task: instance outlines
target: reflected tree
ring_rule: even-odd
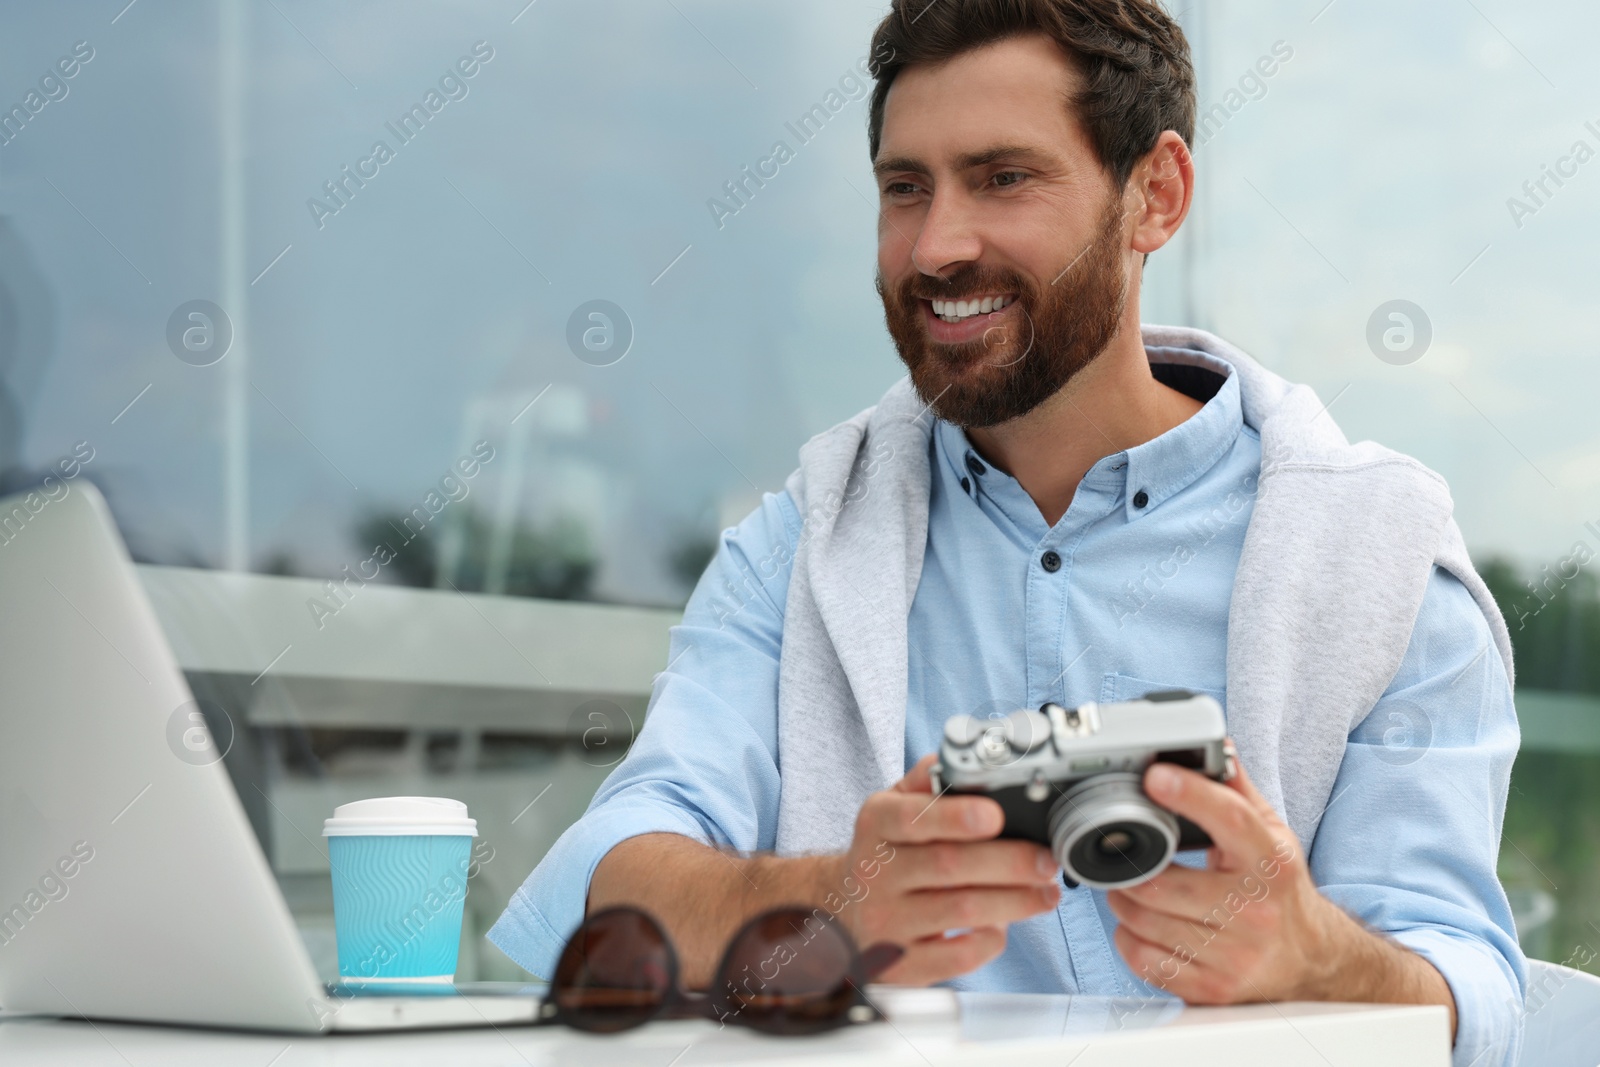
[[[418,529],[407,512],[374,512],[356,526],[355,539],[358,547],[369,552],[377,545],[386,545],[395,556],[383,569],[398,584],[421,587],[456,588],[465,591],[493,591],[515,596],[576,600],[593,600],[592,587],[598,563],[587,526],[571,516],[561,515],[540,526],[519,519],[511,528],[502,589],[488,590],[492,525],[474,509],[466,508],[443,517],[440,522]]]

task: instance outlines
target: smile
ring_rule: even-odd
[[[934,314],[945,322],[955,323],[979,314],[984,314],[999,310],[1007,306],[1015,300],[1015,294],[1001,294],[960,300],[951,300],[931,299],[930,303]]]

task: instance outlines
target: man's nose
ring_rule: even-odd
[[[942,277],[951,265],[976,261],[980,256],[982,245],[971,203],[957,191],[939,190],[933,196],[922,222],[912,253],[913,264],[924,274]]]

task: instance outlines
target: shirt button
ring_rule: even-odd
[[[968,478],[962,477],[959,481],[964,492],[970,492],[970,483]]]
[[[1133,498],[1133,505],[1137,508],[1143,508],[1148,504],[1149,500],[1148,494],[1144,489],[1137,491]]]
[[[968,454],[966,461],[968,467],[974,475],[982,475],[986,472],[986,468],[974,455]]]
[[[1041,557],[1041,564],[1047,572],[1054,573],[1059,570],[1061,563],[1061,556],[1054,550],[1046,550]]]

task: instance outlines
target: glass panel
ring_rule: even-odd
[[[7,129],[0,231],[24,343],[8,344],[0,376],[21,420],[0,458],[15,483],[87,439],[93,465],[140,560],[327,577],[358,568],[381,542],[396,550],[383,581],[653,605],[683,603],[721,527],[737,520],[792,470],[798,443],[874,399],[899,372],[872,287],[874,206],[865,153],[862,61],[872,14],[841,2],[792,11],[700,3],[629,8],[625,22],[603,5],[458,4],[397,12],[392,6],[231,2],[185,15],[134,5],[115,22],[46,6],[10,11],[0,53],[17,102],[44,76],[64,94]],[[793,156],[765,183],[744,176],[783,141]],[[70,80],[49,74],[80,40],[84,58]]]
[[[875,201],[865,150],[864,57],[878,8],[837,0],[787,6],[683,0],[661,5],[462,3],[421,8],[230,0],[182,12],[141,2],[92,14],[74,5],[13,5],[0,32],[0,114],[0,489],[25,485],[73,454],[106,493],[139,560],[327,579],[378,566],[378,582],[642,605],[681,605],[721,530],[782,484],[804,439],[872,403],[900,372],[873,288]],[[1144,318],[1212,328],[1288,377],[1313,385],[1346,432],[1414,454],[1450,480],[1462,529],[1512,623],[1529,744],[1515,771],[1503,871],[1555,959],[1600,940],[1600,797],[1595,796],[1594,703],[1546,695],[1600,695],[1600,626],[1590,560],[1600,549],[1600,459],[1586,345],[1579,332],[1596,281],[1600,122],[1576,99],[1600,8],[1574,0],[1531,6],[1198,0],[1181,8],[1201,73],[1197,203],[1184,233],[1147,267]],[[293,821],[312,825],[332,794],[419,790],[463,795],[505,772],[508,813],[559,778],[564,799],[516,821],[521,871],[580,809],[601,773],[547,737],[419,731],[337,737],[278,727],[250,731],[287,803],[301,780],[323,791]],[[316,857],[273,857],[313,898]]]
[[[1351,441],[1369,438],[1416,456],[1448,479],[1462,531],[1512,627],[1525,738],[1508,803],[1501,871],[1516,901],[1529,950],[1557,961],[1600,963],[1600,745],[1600,621],[1591,562],[1600,550],[1600,442],[1590,389],[1594,358],[1582,334],[1600,265],[1597,245],[1600,122],[1571,91],[1587,82],[1583,56],[1561,43],[1600,28],[1600,8],[1573,0],[1543,4],[1397,5],[1370,0],[1292,4],[1212,0],[1195,5],[1193,30],[1203,82],[1196,160],[1201,173],[1194,276],[1196,324],[1219,332],[1285,376],[1314,386]]]

